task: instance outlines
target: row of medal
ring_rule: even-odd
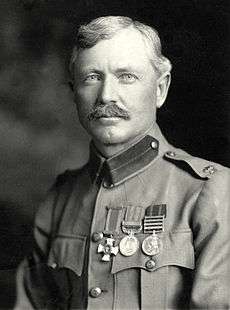
[[[141,232],[143,227],[144,234],[148,234],[148,236],[142,241],[141,248],[144,254],[149,256],[153,256],[159,254],[162,245],[158,233],[164,231],[164,220],[165,214],[161,215],[145,215],[144,220],[142,226],[142,209],[137,209],[140,207],[133,207],[130,209],[129,207],[129,212],[126,212],[126,217],[121,226],[122,230],[126,235],[120,241],[114,236],[118,235],[110,230],[112,225],[114,230],[117,226],[115,222],[114,224],[113,218],[119,219],[119,215],[118,217],[119,210],[109,209],[110,214],[107,217],[107,225],[106,229],[103,234],[103,243],[98,244],[97,252],[102,254],[101,260],[106,262],[110,261],[112,256],[116,256],[120,252],[124,256],[131,256],[135,254],[140,247],[140,243],[135,235]]]

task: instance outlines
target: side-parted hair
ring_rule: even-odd
[[[106,40],[112,38],[119,31],[128,27],[132,27],[140,32],[147,47],[148,54],[153,67],[157,72],[160,76],[171,71],[172,67],[171,63],[168,58],[162,55],[161,49],[161,42],[157,31],[153,28],[140,22],[132,20],[131,18],[123,16],[105,16],[93,20],[87,24],[79,27],[69,66],[71,76],[74,80],[74,65],[77,59],[78,54],[79,50],[88,48],[92,47],[102,40]]]

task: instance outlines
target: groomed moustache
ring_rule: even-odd
[[[88,120],[93,120],[98,119],[102,117],[108,117],[106,118],[113,117],[118,117],[122,118],[126,120],[130,118],[130,117],[127,111],[124,110],[118,106],[114,103],[110,103],[106,105],[104,105],[100,104],[93,109],[89,114],[88,116]]]

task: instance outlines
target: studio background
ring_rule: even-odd
[[[12,307],[15,297],[15,269],[23,257],[30,251],[32,242],[32,223],[37,207],[58,174],[66,169],[77,168],[87,161],[88,153],[87,147],[89,139],[79,124],[71,92],[68,86],[68,65],[77,25],[102,15],[127,15],[156,27],[162,40],[163,52],[173,63],[172,82],[167,101],[158,114],[159,123],[169,141],[194,155],[229,166],[230,166],[230,144],[229,67],[230,18],[228,1],[214,0],[192,0],[162,1],[146,0],[141,1],[103,0],[0,0],[0,182],[0,309]]]

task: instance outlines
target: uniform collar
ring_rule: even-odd
[[[117,155],[107,159],[102,156],[97,150],[92,141],[90,147],[90,156],[88,164],[88,167],[91,179],[93,183],[99,183],[103,180],[103,185],[106,187],[112,187],[117,185],[123,182],[129,178],[137,174],[148,166],[158,155],[160,150],[159,145],[163,146],[166,141],[163,136],[157,124],[155,124],[153,128],[147,133],[148,134],[135,144],[130,147]]]

